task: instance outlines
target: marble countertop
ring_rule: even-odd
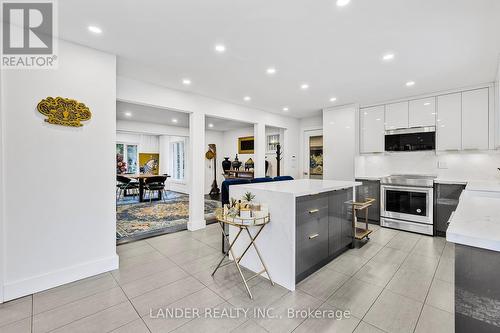
[[[248,188],[249,191],[254,190],[261,190],[284,193],[288,193],[292,194],[296,197],[315,194],[348,188],[361,185],[361,182],[348,181],[326,180],[304,179],[298,179],[296,180],[266,182],[262,183],[231,185],[236,186],[243,188]]]
[[[446,237],[447,241],[459,244],[481,248],[500,252],[500,191],[487,191],[463,190],[457,209],[450,218],[450,224],[447,230]]]
[[[492,180],[490,181],[470,181],[467,183],[466,190],[470,191],[474,191],[495,192],[500,192],[500,182]]]

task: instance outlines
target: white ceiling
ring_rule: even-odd
[[[118,101],[117,103],[116,118],[119,120],[123,120],[149,123],[189,128],[189,115],[186,113],[153,107]],[[224,131],[253,126],[253,124],[218,118],[210,117],[206,117],[205,122],[206,129],[218,131]],[[208,126],[212,123],[213,127]]]
[[[177,89],[185,90],[240,104],[247,104],[260,109],[281,113],[284,106],[288,106],[290,115],[303,117],[313,114],[324,107],[355,102],[363,104],[494,81],[500,50],[500,0],[353,0],[345,7],[337,7],[334,0],[180,0],[148,1],[118,0],[59,0],[59,34],[65,39],[117,54],[119,74]],[[388,64],[380,60],[387,51],[395,52],[395,59]],[[222,55],[213,51],[215,43],[224,43],[228,50]],[[86,29],[89,25],[99,26],[104,32],[96,36]],[[277,74],[270,78],[264,71],[270,66],[276,67]],[[188,88],[180,82],[187,77],[193,82]],[[309,83],[309,90],[301,92],[299,85]],[[409,79],[417,82],[412,88],[404,85]],[[249,103],[241,99],[246,95],[253,97]],[[328,100],[333,96],[338,98],[334,104]]]

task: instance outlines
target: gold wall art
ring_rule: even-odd
[[[54,97],[47,97],[39,102],[37,106],[37,110],[46,117],[45,121],[51,124],[72,127],[82,127],[81,121],[86,121],[91,119],[92,114],[89,109],[85,104],[72,99],[60,97],[52,98]]]
[[[238,138],[238,153],[241,154],[253,154],[254,152],[254,139],[253,135],[248,137],[242,137]]]

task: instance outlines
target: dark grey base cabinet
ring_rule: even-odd
[[[455,211],[458,205],[460,195],[465,188],[465,185],[457,184],[437,184],[437,182],[434,186],[434,235],[443,237],[446,236],[446,232],[451,214]]]
[[[355,180],[363,184],[357,187],[356,188],[356,201],[363,201],[367,198],[373,198],[376,200],[373,204],[368,210],[368,216],[369,222],[376,224],[380,224],[380,181],[376,180],[369,180],[357,179]],[[363,212],[359,211],[357,216],[360,221],[364,221],[365,217]]]
[[[296,198],[296,284],[333,259],[351,246],[353,239],[351,202],[353,194],[352,188]]]

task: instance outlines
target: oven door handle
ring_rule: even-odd
[[[403,186],[385,185],[381,185],[381,187],[384,191],[387,190],[392,190],[406,192],[413,192],[428,193],[433,191],[433,187],[411,187]]]

